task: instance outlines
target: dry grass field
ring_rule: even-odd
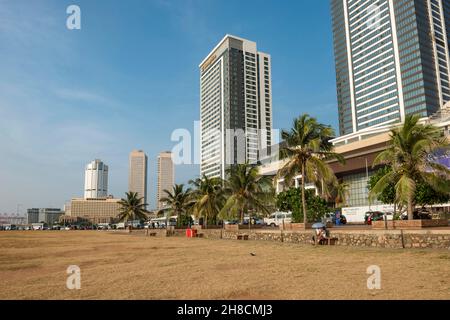
[[[15,232],[0,232],[0,299],[450,299],[450,252],[446,250],[402,250],[338,247],[315,247],[266,242],[145,237],[141,235],[94,231],[41,231]],[[81,269],[81,290],[68,290],[66,286],[66,270],[69,265],[78,265]],[[381,269],[381,290],[368,290],[366,285],[367,277],[366,270],[369,265],[378,265]]]

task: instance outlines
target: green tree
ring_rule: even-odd
[[[208,221],[213,224],[217,224],[216,218],[225,202],[222,185],[222,180],[219,178],[209,178],[204,174],[203,177],[189,182],[195,188],[192,193],[192,197],[194,202],[192,210],[195,216],[204,218],[204,225],[208,227]]]
[[[307,212],[307,204],[305,192],[305,186],[307,181],[326,185],[332,183],[335,178],[333,171],[326,162],[326,160],[334,158],[343,163],[344,161],[341,156],[333,152],[333,147],[330,141],[334,135],[334,131],[331,127],[318,123],[316,119],[306,114],[304,114],[294,120],[292,129],[290,131],[282,130],[282,138],[285,144],[281,148],[280,152],[282,158],[287,158],[285,165],[278,171],[277,178],[283,177],[287,185],[291,185],[294,177],[301,174],[301,200],[303,212]],[[303,215],[305,227],[307,222],[307,215]]]
[[[274,199],[274,190],[272,180],[269,176],[262,176],[258,174],[258,168],[247,164],[234,165],[227,169],[227,178],[225,182],[224,194],[227,199],[222,209],[219,214],[220,218],[226,219],[239,217],[242,224],[244,220],[244,214],[250,210],[259,211],[265,214],[270,213],[268,207]]]
[[[185,189],[183,184],[174,184],[172,191],[167,190],[163,190],[167,195],[159,200],[168,204],[166,210],[169,215],[177,215],[177,226],[184,226],[193,221],[189,214],[192,208],[193,204],[191,196],[192,196],[192,190],[189,188]]]
[[[131,220],[132,221],[137,219],[142,220],[146,220],[148,213],[146,209],[147,204],[143,202],[143,197],[138,197],[138,192],[126,192],[126,199],[123,198],[119,201],[120,209],[118,217],[119,221],[123,221],[127,222]],[[130,229],[133,227],[129,225]]]
[[[395,183],[391,181],[387,183],[383,189],[376,196],[377,200],[385,204],[394,204],[395,200]],[[370,193],[380,179],[392,171],[390,167],[386,166],[377,170],[369,179],[368,187]],[[371,197],[371,201],[374,199]]]
[[[416,190],[414,199],[414,203],[423,206],[446,203],[450,201],[450,193],[437,192],[428,184],[424,181],[420,180],[416,182]],[[381,193],[377,194],[377,200],[378,200],[386,204],[394,204],[396,195],[395,183],[391,182],[387,186]],[[391,168],[386,166],[387,167],[380,168],[375,174],[370,177],[369,182],[369,191],[371,191],[381,178],[392,171]]]
[[[423,206],[430,206],[436,204],[442,204],[450,202],[450,193],[445,193],[436,191],[425,182],[421,181],[422,182],[417,183],[415,197],[415,201],[418,205]]]
[[[278,194],[276,200],[276,204],[277,208],[281,211],[288,211],[292,212],[293,218],[293,222],[304,222],[303,208],[301,200],[301,190],[298,188],[289,188],[289,189]],[[326,213],[331,211],[327,204],[326,200],[316,195],[314,190],[309,189],[305,191],[305,195],[307,206],[307,221],[319,221]]]
[[[398,204],[406,204],[409,220],[413,220],[413,213],[416,202],[415,199],[418,181],[424,181],[434,190],[438,192],[446,193],[450,192],[450,170],[446,167],[436,162],[432,156],[436,152],[449,147],[449,142],[440,129],[432,125],[419,123],[419,116],[415,115],[406,116],[404,124],[391,130],[389,145],[387,149],[378,155],[373,164],[375,166],[382,164],[388,165],[392,170],[386,173],[376,184],[370,191],[370,197],[374,198],[392,183],[395,183],[395,202]]]

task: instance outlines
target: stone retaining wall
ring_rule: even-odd
[[[348,230],[346,231],[331,231],[330,236],[337,239],[336,245],[343,246],[378,247],[385,248],[441,248],[450,249],[450,230]],[[235,240],[238,234],[248,234],[249,240],[258,241],[270,241],[301,244],[311,244],[313,231],[283,231],[261,230],[243,230],[235,231],[219,229],[204,229],[199,231],[206,239],[222,239]],[[174,236],[185,236],[185,230],[175,230]],[[162,233],[157,236],[166,236]]]
[[[444,227],[448,226],[448,219],[431,219],[429,220],[401,220],[387,221],[387,224],[384,220],[376,221],[372,222],[372,229],[383,229],[387,226],[388,229],[418,229],[423,228],[440,227]]]

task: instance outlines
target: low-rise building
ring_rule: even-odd
[[[121,207],[119,203],[120,199],[110,198],[91,199],[77,198],[73,198],[70,203],[70,209],[64,217],[67,220],[80,220],[80,219],[89,221],[93,223],[108,223],[112,222],[117,219],[120,212],[120,207]]]
[[[369,196],[368,183],[370,178],[379,168],[373,167],[373,163],[378,154],[387,149],[390,139],[390,131],[394,126],[385,126],[378,128],[372,128],[337,138],[331,141],[335,147],[334,151],[342,156],[346,160],[344,165],[335,160],[328,161],[330,166],[339,180],[347,183],[349,187],[349,195],[346,201],[346,206],[342,211],[349,222],[359,222],[364,221],[364,212],[371,210],[375,210],[388,211],[393,210],[393,206],[387,205],[375,200],[370,204],[368,194]],[[421,120],[422,122],[432,124],[442,129],[444,134],[450,141],[450,102],[431,118]],[[272,157],[261,161],[260,170],[260,174],[270,176],[275,176],[280,168],[286,163],[286,160],[281,160],[276,157]],[[277,181],[276,188],[277,194],[285,189],[285,182],[282,178]],[[450,157],[447,152],[439,161],[442,164],[446,165],[450,168]],[[294,178],[292,185],[299,186],[299,179],[301,179],[301,175]],[[305,188],[315,188],[313,184],[307,184]]]
[[[0,225],[22,225],[26,223],[26,216],[22,216],[18,214],[11,214],[3,213],[5,214],[0,214]]]
[[[61,216],[65,213],[59,208],[32,208],[27,210],[27,222],[28,224],[37,223],[45,223],[49,225],[53,225],[54,223],[58,222],[60,216]]]

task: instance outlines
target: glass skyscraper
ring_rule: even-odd
[[[446,102],[450,101],[450,60],[449,56],[450,0],[331,0],[333,30],[340,132],[342,136],[366,129],[381,127],[402,121],[407,114],[418,114],[426,118],[438,111]]]

